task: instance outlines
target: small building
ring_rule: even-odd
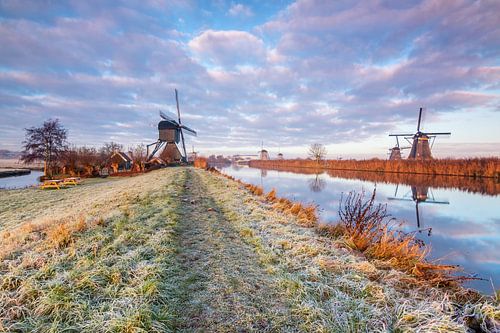
[[[110,160],[111,164],[111,167],[115,173],[117,172],[130,171],[132,168],[132,160],[130,156],[124,152],[114,152],[111,156]]]
[[[260,155],[260,160],[269,160],[269,154],[267,150],[263,149],[260,152],[259,157]]]
[[[188,162],[193,162],[197,159],[198,155],[198,153],[196,152],[190,152],[192,153],[188,153]]]
[[[149,160],[147,164],[148,169],[156,169],[161,168],[166,166],[167,164],[164,160],[159,157],[154,156],[151,160]]]

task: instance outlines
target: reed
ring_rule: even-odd
[[[335,237],[342,236],[348,246],[363,253],[369,258],[383,260],[389,263],[393,267],[433,284],[442,284],[455,282],[464,278],[453,275],[459,267],[428,262],[426,258],[431,249],[418,239],[414,232],[408,233],[401,231],[402,223],[389,216],[385,204],[375,204],[376,189],[371,196],[365,200],[365,193],[350,192],[346,197],[341,199],[338,224],[331,227],[322,227],[319,231]]]
[[[203,169],[207,168],[208,164],[207,159],[203,157],[197,157],[194,161],[194,167],[198,168],[202,168]]]
[[[365,160],[328,160],[317,162],[318,161],[296,159],[292,160],[251,160],[249,166],[263,168],[288,167],[310,168],[319,169],[330,169],[360,171],[374,171],[394,173],[401,173],[441,175],[464,176],[478,178],[500,178],[500,158],[493,157],[491,158],[445,159],[435,159],[423,161],[415,160],[395,160],[397,161],[375,159]]]

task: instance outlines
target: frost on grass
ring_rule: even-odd
[[[183,175],[178,171],[144,175],[143,183],[148,184],[135,191],[142,191],[141,196],[127,195],[119,201],[114,213],[104,218],[88,218],[89,222],[82,218],[73,219],[59,218],[65,222],[47,223],[39,239],[30,241],[25,239],[15,252],[10,252],[8,258],[3,260],[0,269],[0,331],[18,332],[33,331],[43,332],[78,331],[110,331],[129,332],[142,330],[152,332],[168,331],[172,309],[167,305],[168,295],[163,291],[173,286],[165,286],[164,279],[175,264],[174,229],[179,220],[176,213],[177,203],[168,199],[181,188]],[[87,191],[100,191],[99,187],[88,186]]]
[[[211,194],[231,219],[243,238],[253,245],[268,267],[279,279],[282,290],[292,302],[292,312],[303,319],[300,329],[304,331],[322,331],[349,332],[368,331],[429,332],[433,331],[468,332],[476,331],[495,332],[500,329],[500,306],[491,299],[485,298],[457,305],[455,291],[416,284],[415,279],[404,272],[396,270],[378,259],[372,263],[363,256],[345,248],[345,240],[318,235],[314,230],[304,227],[299,218],[269,202],[265,197],[251,195],[241,183],[215,175],[208,177],[202,175]],[[276,201],[275,195],[270,192],[269,197]]]
[[[411,276],[346,249],[343,241],[319,235],[310,224],[312,209],[280,201],[272,193],[265,196],[258,188],[246,189],[243,184],[204,171],[187,168],[171,168],[136,177],[104,182],[100,180],[66,191],[40,191],[32,189],[8,192],[0,200],[0,256],[0,331],[13,332],[142,332],[197,331],[224,332],[233,331],[256,332],[388,332],[435,331],[466,332],[472,329],[494,332],[500,316],[499,305],[485,300],[457,303],[445,289],[423,287],[416,284],[408,288]]]

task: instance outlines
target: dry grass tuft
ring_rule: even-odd
[[[386,205],[375,204],[375,198],[376,190],[366,201],[364,192],[358,193],[350,192],[344,201],[342,198],[339,211],[340,221],[338,225],[330,226],[323,226],[319,229],[320,233],[333,237],[337,237],[342,234],[346,244],[353,249],[363,252],[367,257],[387,261],[393,267],[404,271],[410,274],[433,284],[447,284],[464,278],[451,275],[457,270],[457,266],[443,265],[427,262],[426,258],[430,250],[424,243],[416,238],[414,233],[406,233],[400,230],[401,224],[387,214]]]
[[[298,213],[302,210],[302,206],[301,203],[295,203],[289,208],[289,212],[294,215],[298,215]]]
[[[68,227],[67,223],[60,223],[47,229],[46,234],[48,242],[55,248],[62,248],[68,246],[72,241],[72,230]]]
[[[86,230],[87,229],[87,225],[85,216],[81,215],[78,219],[76,223],[75,222],[74,230],[77,232],[82,232]]]
[[[253,184],[245,184],[245,186],[249,191],[255,195],[259,196],[263,195],[263,189],[261,187],[252,185]]]
[[[277,199],[276,194],[276,190],[273,188],[266,196],[266,200],[269,202],[274,203],[276,200]]]
[[[346,234],[346,230],[342,224],[332,224],[334,225],[326,224],[322,224],[318,225],[317,230],[320,235],[325,236],[332,238],[339,238],[345,235]]]

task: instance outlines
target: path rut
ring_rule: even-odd
[[[183,272],[180,283],[178,302],[178,322],[176,326],[179,331],[244,332],[256,331],[260,332],[287,331],[284,323],[289,315],[286,301],[277,293],[276,279],[266,271],[251,246],[243,241],[238,232],[209,195],[206,186],[197,174],[188,169],[184,191],[181,197],[183,203],[180,214],[180,223],[178,231],[178,244],[179,248],[178,259]]]

